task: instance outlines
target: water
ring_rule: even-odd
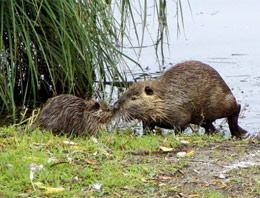
[[[241,0],[190,0],[192,10],[191,14],[187,3],[183,0],[183,8],[185,24],[185,32],[181,32],[177,38],[176,33],[176,4],[172,1],[167,1],[168,11],[169,42],[165,43],[164,48],[165,62],[164,66],[167,68],[172,64],[187,60],[198,60],[209,64],[217,70],[224,79],[241,105],[243,110],[239,120],[240,125],[252,133],[260,133],[260,37],[259,39],[260,31],[260,14],[259,10],[260,6],[260,0],[254,0],[249,1]],[[137,48],[134,54],[130,44],[126,42],[124,52],[141,64],[145,71],[153,76],[157,76],[160,69],[159,65],[160,61],[156,58],[154,44],[156,41],[158,21],[154,18],[154,10],[153,1],[149,1],[147,21],[148,25],[143,45],[152,47]],[[128,62],[130,67],[135,75],[135,77],[140,77],[142,71],[132,63]],[[131,41],[133,46],[138,46],[132,25],[130,29]],[[142,29],[141,21],[136,14],[137,26],[140,33]],[[136,4],[136,10],[140,9],[139,0],[131,1]],[[129,74],[129,81],[131,79]]]
[[[187,60],[198,60],[209,64],[218,71],[226,82],[241,105],[243,110],[239,120],[240,125],[251,133],[260,133],[260,37],[260,14],[259,10],[260,4],[260,0],[243,1],[245,0],[213,0],[209,1],[205,0],[190,0],[192,11],[192,15],[187,4],[183,0],[183,6],[185,21],[185,32],[181,32],[177,39],[176,32],[176,28],[175,5],[174,1],[167,1],[168,11],[168,23],[170,40],[164,48],[165,56],[165,66],[169,67],[170,63],[174,64]],[[159,71],[159,62],[155,55],[155,51],[154,47],[147,47],[142,49],[141,55],[138,60],[143,68],[148,68],[148,71],[154,74]],[[148,10],[150,17],[148,17],[149,31],[146,35],[144,42],[144,46],[151,46],[155,41],[157,33],[157,24],[153,19],[153,6],[151,5]],[[123,50],[131,57],[136,60],[138,56],[128,49]],[[138,67],[132,65],[131,69],[137,73],[141,71]],[[138,44],[133,37],[131,41],[134,46]],[[141,29],[141,24],[136,23],[140,31]]]

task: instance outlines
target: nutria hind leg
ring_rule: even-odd
[[[237,111],[233,114],[228,117],[228,122],[230,131],[232,136],[234,136],[238,138],[242,138],[244,135],[248,133],[248,132],[240,127],[239,128],[238,121],[238,117],[240,112],[241,106],[240,104],[237,104]]]
[[[205,133],[209,135],[209,134],[213,134],[216,133],[216,130],[213,124],[211,123],[214,121],[205,120],[201,126],[202,127],[205,129]]]

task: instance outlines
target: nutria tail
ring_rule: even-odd
[[[230,131],[232,136],[234,136],[238,138],[242,138],[246,136],[246,134],[247,134],[249,133],[238,125],[238,117],[240,112],[241,106],[240,104],[237,104],[237,111],[235,113],[228,117],[228,122]]]

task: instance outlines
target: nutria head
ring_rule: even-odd
[[[106,126],[111,120],[113,116],[113,111],[112,109],[106,102],[102,101],[97,101],[93,99],[85,101],[85,106],[84,115],[82,119],[82,126],[80,130],[82,131],[86,131],[91,135],[92,135],[98,132],[99,129],[103,128],[107,127]]]
[[[158,89],[157,82],[158,84],[158,80],[151,80],[135,83],[122,95],[114,105],[113,112],[121,117],[126,120],[138,119],[144,121],[157,121],[166,118],[165,108],[165,103],[163,99],[163,91]]]
[[[87,101],[85,101],[86,105],[85,115],[86,114],[92,117],[93,120],[100,125],[102,125],[106,124],[110,122],[113,116],[113,111],[112,109],[106,102],[102,101],[96,101],[93,99]],[[92,122],[91,124],[93,124]]]

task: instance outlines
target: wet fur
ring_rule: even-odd
[[[217,119],[227,117],[232,136],[240,137],[247,132],[238,126],[237,120],[240,110],[240,106],[237,102],[231,91],[216,70],[205,64],[197,61],[188,61],[176,65],[172,67],[155,80],[144,81],[133,84],[119,99],[114,106],[114,110],[117,115],[124,117],[126,114],[129,119],[138,119],[142,121],[145,128],[153,129],[156,126],[169,129],[176,128],[183,130],[191,123],[200,125],[205,128],[207,133],[211,133],[215,131],[215,128],[212,123]],[[146,92],[148,88],[148,95]]]
[[[36,121],[32,124],[31,130],[37,127],[44,128],[42,129],[51,130],[55,134],[59,134],[64,133],[70,135],[83,135],[88,134],[92,135],[96,133],[101,127],[106,125],[110,121],[112,117],[112,109],[104,102],[97,102],[93,99],[87,101],[81,98],[71,95],[60,95],[50,99],[40,113]]]

